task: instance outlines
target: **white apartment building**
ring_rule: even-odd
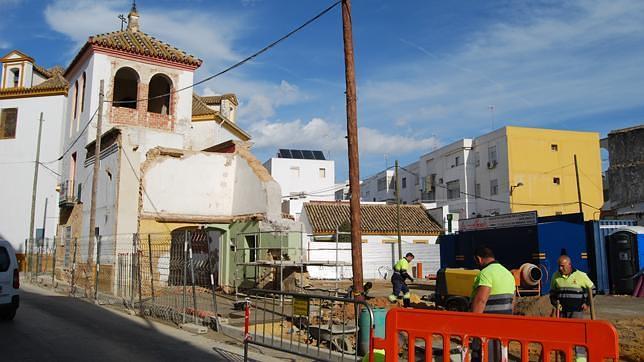
[[[264,166],[281,187],[282,193],[282,212],[292,215],[298,221],[304,203],[310,201],[331,201],[335,199],[335,192],[344,185],[335,186],[334,160],[326,160],[323,152],[315,150],[280,149],[276,156],[265,162]]]
[[[576,212],[575,205],[576,196],[573,154],[580,157],[580,167],[586,175],[580,181],[582,192],[587,202],[600,204],[601,195],[596,185],[600,183],[598,136],[592,132],[566,131],[507,126],[473,139],[462,139],[423,155],[416,162],[401,168],[400,176],[402,184],[400,198],[402,203],[418,202],[419,193],[423,203],[434,203],[438,214],[443,214],[446,225],[448,216],[453,220],[482,216],[495,215],[519,211],[537,210],[540,215],[554,215],[566,212]],[[362,200],[375,201],[395,201],[393,170],[386,170],[366,179],[362,187]],[[418,178],[420,182],[409,189],[404,188],[410,183],[405,181],[405,172]],[[585,210],[585,217],[593,216],[591,211]]]
[[[500,191],[509,188],[507,158],[507,141],[504,141],[504,128],[474,139],[462,139],[420,156],[418,161],[400,168],[401,191],[400,195],[401,203],[416,203],[420,200],[437,208],[445,209],[438,214],[443,214],[443,224],[448,225],[447,215],[451,213],[452,221],[471,217],[479,214],[486,215],[509,212],[509,205],[480,199],[479,196],[494,197],[499,196]],[[394,182],[394,169],[381,172],[365,180],[362,187],[363,201],[395,201]],[[378,192],[378,181],[383,188],[385,173],[387,177],[387,189]],[[482,190],[482,185],[491,185],[489,190]],[[376,189],[376,193],[366,193]]]
[[[14,49],[0,59],[0,191],[0,234],[13,244],[21,260],[25,251],[24,240],[32,235],[36,237],[35,229],[45,228],[45,238],[52,238],[56,233],[56,225],[58,214],[58,194],[56,190],[58,183],[58,164],[56,160],[59,155],[62,115],[65,109],[68,89],[68,82],[62,77],[60,69],[45,69],[37,65],[32,57]],[[33,214],[33,229],[29,230],[32,223],[32,202],[35,167],[41,113],[43,118],[40,145],[40,156]],[[45,217],[45,206],[47,202],[47,214]]]
[[[435,202],[438,207],[449,204],[449,213],[457,214],[462,218],[466,218],[474,212],[475,202],[474,192],[475,184],[473,175],[476,161],[472,157],[473,141],[469,139],[462,139],[420,157],[419,162],[419,174],[421,181],[420,188],[423,202]]]

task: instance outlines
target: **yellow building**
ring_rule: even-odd
[[[599,134],[595,132],[583,132],[508,126],[474,139],[474,148],[477,166],[475,173],[476,190],[485,190],[479,193],[484,197],[476,199],[476,210],[481,214],[516,212],[537,210],[539,216],[546,216],[579,212],[578,192],[574,158],[577,157],[579,188],[581,194],[582,208],[585,220],[597,219],[603,202]],[[500,201],[485,200],[492,199]]]

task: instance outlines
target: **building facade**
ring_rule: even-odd
[[[581,195],[581,209],[586,220],[598,217],[598,210],[603,203],[600,154],[598,133],[555,130],[508,126],[473,139],[463,139],[421,156],[417,162],[402,169],[418,169],[416,175],[420,181],[414,193],[422,195],[422,202],[436,203],[437,207],[447,206],[450,214],[457,214],[460,219],[482,216],[534,210],[541,216],[580,212],[580,206],[577,189],[577,178]],[[418,198],[401,188],[401,202],[417,202]],[[372,189],[377,177],[364,180],[371,185],[363,186],[365,190]],[[377,195],[376,201],[392,200],[390,195]],[[575,154],[577,159],[578,178],[575,173]]]
[[[56,233],[56,224],[58,216],[57,200],[58,172],[58,163],[56,159],[59,155],[61,131],[68,93],[68,83],[62,75],[62,70],[57,68],[48,70],[37,65],[33,58],[15,49],[0,59],[0,138],[0,191],[0,234],[13,244],[21,260],[26,249],[25,238],[36,237],[36,229],[44,228],[45,238],[52,238]],[[37,180],[34,194],[35,164],[38,147],[40,149]],[[32,211],[32,197],[36,198]],[[39,131],[41,136],[39,145]],[[42,116],[42,129],[40,130]]]
[[[303,240],[302,248],[306,253],[306,259],[310,264],[307,269],[312,279],[339,279],[352,278],[352,253],[350,239],[349,202],[329,202],[315,201],[305,203],[301,219],[306,237]],[[391,277],[392,267],[399,258],[397,231],[397,211],[395,205],[365,202],[361,203],[362,263],[364,279],[386,279]],[[412,269],[422,268],[422,276],[436,273],[440,265],[439,245],[435,242],[443,230],[441,226],[430,216],[422,205],[403,205],[400,209],[400,220],[402,256],[411,251],[415,256]]]
[[[644,178],[644,124],[624,129],[611,131],[606,139],[602,140],[603,146],[608,150],[609,160],[609,167],[606,174],[608,186],[608,197],[601,214],[608,218],[636,220],[639,225],[644,225],[644,188],[641,183]]]
[[[335,199],[335,193],[338,188],[335,183],[334,160],[326,160],[321,151],[280,149],[276,156],[266,161],[264,165],[275,180],[280,184],[282,192],[282,211],[293,216],[298,220],[304,203],[313,200],[324,200],[331,201]]]

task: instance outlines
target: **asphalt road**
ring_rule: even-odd
[[[43,289],[22,284],[21,304],[14,322],[0,322],[0,361],[207,361],[242,361],[241,350],[238,346],[223,349],[212,346],[224,344],[176,328],[107,309],[81,300],[55,294]]]

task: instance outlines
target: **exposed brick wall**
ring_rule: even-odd
[[[113,124],[121,124],[138,126],[172,131],[175,129],[176,111],[177,96],[174,92],[170,98],[169,115],[165,115],[147,112],[148,103],[147,100],[138,101],[136,109],[121,107],[112,107],[110,114],[110,122]],[[139,83],[138,90],[138,99],[147,99],[148,95],[148,84]]]
[[[176,88],[179,80],[179,72],[155,66],[117,59],[112,59],[111,63],[112,67],[112,72],[111,77],[106,94],[106,99],[112,99],[114,90],[114,85],[113,81],[117,70],[124,66],[134,69],[140,77],[137,92],[137,98],[146,100],[138,102],[136,109],[121,107],[112,107],[109,111],[109,119],[112,124],[118,124],[131,125],[171,131],[175,130],[177,118],[177,104],[179,94],[173,93],[170,98],[170,102],[168,115],[147,112],[148,104],[147,100],[150,80],[155,74],[162,73],[169,77],[172,81],[173,88]],[[190,92],[183,92],[187,97],[191,97]]]

